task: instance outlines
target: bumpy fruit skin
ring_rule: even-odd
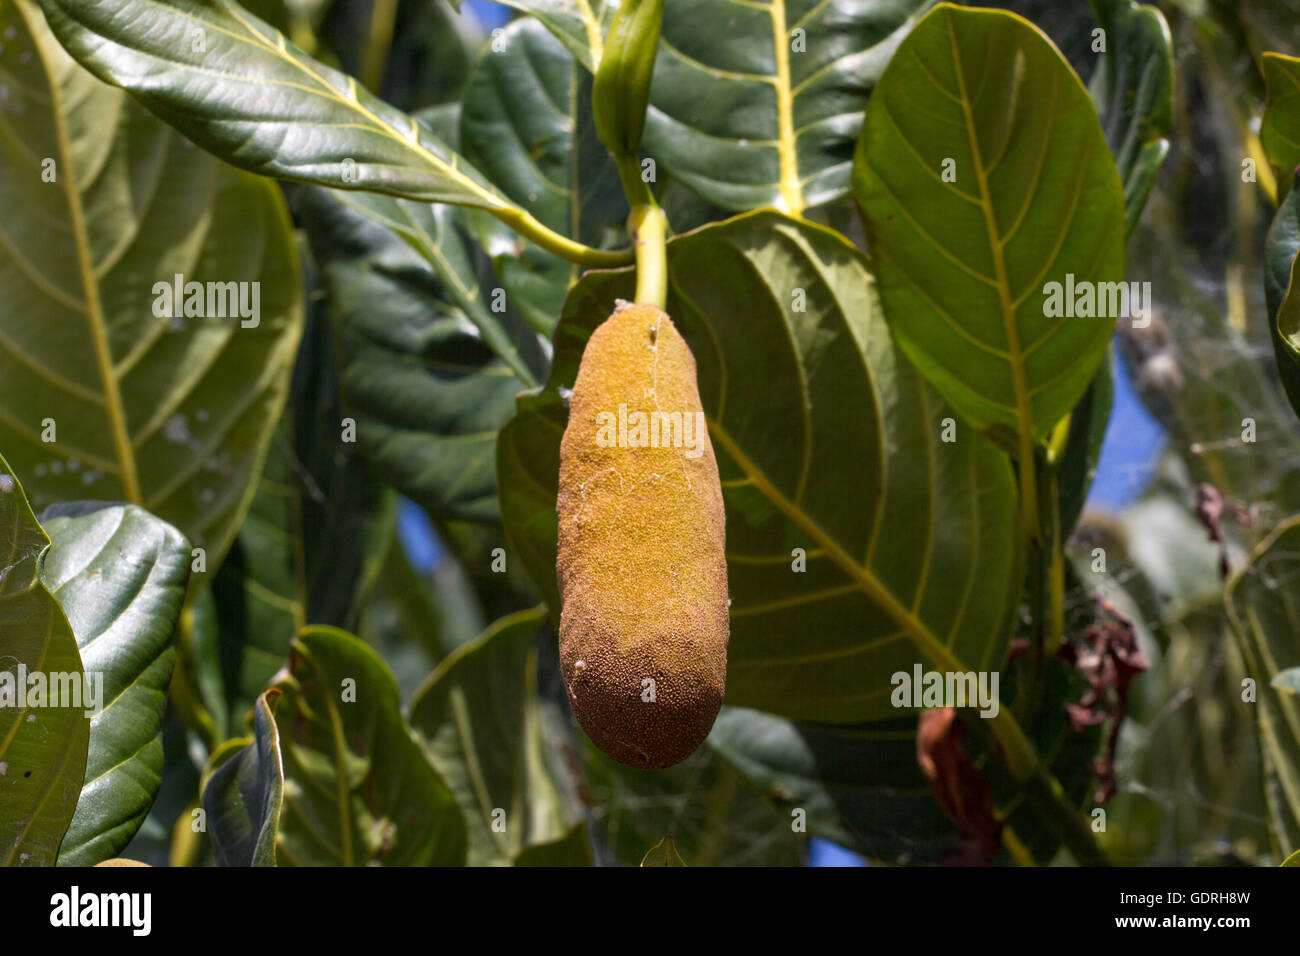
[[[560,455],[558,581],[561,597],[560,656],[570,704],[584,731],[606,754],[629,766],[654,769],[672,766],[689,756],[707,737],[724,697],[729,626],[724,509],[716,461],[706,428],[698,436],[698,458],[661,439],[657,447],[611,447],[608,427],[601,444],[601,413],[672,412],[689,413],[693,426],[701,407],[693,355],[666,313],[650,305],[620,306],[589,338],[574,387]]]

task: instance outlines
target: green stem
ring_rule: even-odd
[[[1030,543],[1028,550],[1028,559],[1030,563],[1030,593],[1029,598],[1032,632],[1029,651],[1030,659],[1030,671],[1026,689],[1024,706],[1019,709],[1020,716],[1028,725],[1032,725],[1040,711],[1044,692],[1045,648],[1046,641],[1044,633],[1049,615],[1047,608],[1047,563],[1045,551],[1041,545]]]
[[[1023,843],[1014,829],[1008,824],[1004,823],[1002,831],[1002,840],[1003,844],[1018,866],[1027,867],[1033,867],[1037,864],[1031,853]]]
[[[635,155],[615,155],[614,159],[624,192],[629,204],[633,209],[641,205],[652,205],[656,202],[648,183],[642,178],[639,158]]]
[[[1044,691],[1043,673],[1049,639],[1060,640],[1064,633],[1064,559],[1059,507],[1059,484],[1058,469],[1068,433],[1068,417],[1054,434],[1047,447],[1036,447],[1031,455],[1022,457],[1022,495],[1032,491],[1032,522],[1026,521],[1027,543],[1032,564],[1031,580],[1034,634],[1031,677],[1028,689],[1028,712],[1021,715],[1032,724],[1040,710]],[[1036,814],[1058,837],[1081,865],[1109,865],[1080,809],[1071,805],[1061,785],[1045,766],[1036,763],[1031,774],[1021,777],[1011,770],[1024,785],[1027,801]]]
[[[1067,415],[1058,425],[1050,439],[1043,465],[1043,472],[1046,476],[1047,486],[1041,517],[1049,531],[1051,548],[1049,576],[1052,634],[1059,639],[1064,637],[1064,552],[1065,544],[1061,522],[1060,497],[1060,467],[1067,449],[1071,428],[1072,415]]]
[[[584,266],[598,268],[613,268],[631,264],[634,260],[633,249],[609,250],[596,249],[565,237],[551,230],[525,211],[516,207],[508,207],[488,210],[498,219],[513,230],[542,248],[567,261]]]
[[[1040,495],[1037,511],[1038,526],[1046,531],[1038,540],[1029,542],[1029,559],[1031,563],[1031,597],[1034,640],[1031,649],[1032,671],[1028,689],[1026,718],[1032,723],[1041,708],[1044,689],[1044,671],[1046,659],[1064,636],[1064,587],[1065,583],[1064,546],[1060,517],[1058,457],[1050,447],[1037,449],[1036,460]]]
[[[1059,511],[1059,477],[1051,448],[1038,446],[1034,454],[1038,499],[1035,503],[1035,524],[1043,533],[1027,541],[1028,558],[1030,562],[1030,595],[1033,635],[1030,651],[1031,673],[1026,696],[1026,706],[1020,712],[1032,724],[1041,708],[1044,689],[1044,672],[1046,659],[1064,633],[1064,562]]]
[[[1059,496],[1059,480],[1057,472],[1053,469],[1049,474],[1049,489],[1052,506],[1049,518],[1050,523],[1051,547],[1048,584],[1049,586],[1051,634],[1058,641],[1062,639],[1065,631],[1064,610],[1065,570],[1064,559],[1064,547],[1058,502]]]
[[[1022,426],[1019,443],[1018,470],[1020,497],[1022,534],[1028,546],[1032,548],[1042,538],[1038,519],[1039,509],[1039,498],[1036,474],[1036,448],[1026,429]]]
[[[1025,782],[1028,801],[1031,807],[1043,822],[1049,827],[1068,849],[1080,865],[1093,866],[1110,866],[1110,861],[1098,845],[1082,811],[1069,803],[1059,782],[1045,768],[1039,768],[1038,772]]]
[[[666,249],[667,221],[664,212],[653,202],[634,206],[629,220],[628,229],[635,249],[636,265],[636,303],[666,308],[668,282]]]
[[[1002,750],[1010,776],[1021,786],[1020,797],[1003,808],[1001,817],[1008,821],[1021,801],[1067,848],[1081,865],[1109,865],[1108,859],[1098,845],[1081,809],[1071,804],[1062,786],[1049,769],[1040,763],[1036,752],[1015,718],[1007,710],[1001,710],[993,719],[968,718],[965,725],[990,745],[990,734]],[[1008,850],[1024,865],[1016,848],[1008,846]]]

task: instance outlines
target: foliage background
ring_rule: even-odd
[[[363,791],[385,791],[384,767],[412,767],[408,791],[363,801],[375,819],[340,822],[341,804],[309,811],[342,835],[319,846],[302,820],[282,819],[280,862],[358,862],[366,846],[400,862],[554,862],[635,865],[668,833],[688,865],[790,864],[827,859],[821,839],[885,862],[933,862],[957,837],[917,771],[911,725],[857,750],[857,743],[748,712],[725,711],[709,746],[670,772],[638,773],[608,761],[575,730],[566,709],[552,633],[534,609],[542,597],[514,559],[504,575],[493,571],[494,548],[510,548],[494,514],[494,432],[513,414],[518,372],[541,380],[548,364],[528,330],[546,335],[560,312],[569,266],[535,246],[522,246],[488,216],[300,185],[284,185],[302,267],[302,329],[285,416],[269,439],[261,480],[210,589],[197,595],[183,619],[162,738],[159,795],[122,856],[178,866],[219,862],[213,842],[188,827],[203,784],[218,845],[265,853],[242,819],[223,822],[219,794],[260,779],[254,736],[264,687],[278,685],[277,719],[313,724],[331,674],[391,669],[393,685],[375,722],[349,729],[369,745],[426,731],[440,780],[420,778],[423,762],[402,746],[348,767]],[[1266,797],[1267,767],[1251,712],[1238,700],[1245,667],[1223,596],[1222,560],[1235,570],[1280,520],[1299,511],[1300,428],[1280,386],[1270,344],[1262,251],[1279,195],[1258,140],[1264,50],[1300,55],[1300,2],[1164,0],[1177,63],[1170,152],[1130,244],[1128,279],[1153,282],[1157,321],[1117,335],[1117,397],[1087,508],[1068,549],[1080,569],[1104,545],[1107,573],[1074,575],[1066,610],[1082,627],[1101,596],[1132,620],[1152,668],[1136,682],[1117,750],[1118,789],[1101,842],[1115,861],[1134,864],[1267,863],[1278,861]],[[493,178],[522,194],[579,173],[536,127],[534,163],[511,165],[484,144],[529,122],[529,95],[584,96],[584,77],[562,45],[529,19],[515,22],[516,74],[490,74],[480,57],[488,29],[512,14],[475,0],[458,16],[439,2],[249,0],[244,6],[400,109],[417,114]],[[615,242],[625,208],[600,146],[578,118],[572,148],[584,165],[580,224],[560,204],[541,217],[593,245]],[[1016,0],[1000,3],[1044,28],[1087,82],[1094,15],[1087,3]],[[515,305],[500,333],[519,347],[507,363],[462,328],[481,319],[478,293],[502,281]],[[497,806],[527,807],[528,827],[497,840],[458,776],[477,764]],[[728,215],[701,194],[671,182],[663,199],[678,232]],[[420,400],[402,370],[445,361],[482,373],[470,385],[450,374],[436,401]],[[382,827],[409,799],[441,836],[394,843]],[[810,209],[809,216],[864,242],[851,198]],[[1218,543],[1197,513],[1198,490],[1208,483],[1226,502]],[[331,438],[343,413],[355,417],[367,458],[339,454]],[[479,737],[469,745],[445,731],[464,706]],[[1260,438],[1253,448],[1231,440],[1243,416],[1257,419]],[[808,809],[811,833],[791,832],[790,808]],[[1258,158],[1261,182],[1242,184],[1241,160]],[[481,441],[443,443],[448,423]],[[455,115],[462,94],[483,116]],[[456,798],[466,812],[463,833],[449,809]],[[299,754],[307,778],[319,748]],[[356,633],[365,646],[343,641],[333,627]],[[431,267],[431,249],[452,265]],[[502,134],[502,110],[517,127]]]

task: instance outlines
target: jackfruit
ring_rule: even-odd
[[[708,735],[724,697],[729,627],[724,508],[717,466],[699,395],[694,357],[667,314],[657,307],[620,303],[611,316],[597,328],[586,345],[570,401],[569,420],[561,442],[557,509],[559,521],[557,576],[561,598],[560,657],[569,701],[581,727],[599,748],[623,764],[652,770],[674,765],[693,753]]]

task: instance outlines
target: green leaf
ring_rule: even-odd
[[[1265,288],[1269,319],[1270,336],[1281,381],[1292,408],[1300,415],[1300,284],[1295,281],[1295,265],[1300,255],[1300,190],[1292,188],[1279,207],[1268,234],[1265,247]]]
[[[535,17],[552,32],[577,60],[593,74],[601,59],[606,28],[616,6],[600,0],[502,0],[504,5]]]
[[[537,608],[501,618],[476,639],[451,653],[428,679],[411,704],[411,722],[429,759],[447,782],[465,814],[469,833],[469,864],[511,864],[530,847],[563,839],[572,827],[566,796],[548,767],[547,748],[538,701],[536,636],[546,617],[543,609]]]
[[[467,159],[483,170],[511,201],[524,208],[551,229],[591,245],[599,245],[611,225],[621,226],[629,213],[615,165],[595,135],[590,103],[592,81],[561,45],[537,22],[524,18],[509,25],[479,55],[470,74],[460,112],[460,147]]]
[[[292,482],[297,490],[302,571],[307,621],[349,629],[355,627],[366,593],[378,575],[387,540],[394,534],[395,498],[377,479],[365,459],[352,444],[341,441],[340,424],[342,417],[334,340],[327,304],[315,294],[295,368],[290,406],[285,423],[291,427],[293,443],[286,456]],[[321,286],[314,268],[307,287],[318,293]]]
[[[385,480],[438,516],[491,521],[498,517],[493,449],[498,428],[508,419],[521,380],[471,331],[442,278],[408,243],[389,229],[339,202],[328,190],[303,190],[294,203],[305,225],[330,298],[343,411],[356,421],[357,438],[362,451]],[[466,247],[445,207],[427,207],[375,197],[394,206],[394,212],[409,213],[429,237],[430,246],[459,261],[455,271],[466,285],[464,298],[482,304]],[[525,328],[520,337],[537,347],[536,335]]]
[[[1173,57],[1172,40],[1167,22],[1157,7],[1126,0],[1090,0],[1099,25],[1105,32],[1106,48],[1088,85],[1124,186],[1127,234],[1132,235],[1160,168],[1168,152],[1173,108]]]
[[[724,707],[709,738],[709,745],[735,767],[761,793],[776,804],[788,819],[795,808],[805,813],[808,832],[880,861],[902,864],[934,863],[955,842],[956,830],[934,801],[931,788],[921,773],[916,758],[916,719],[906,718],[853,727],[803,725],[745,708]]]
[[[1005,12],[959,8],[943,3],[903,41],[871,98],[855,163],[853,188],[867,223],[884,308],[897,341],[927,379],[972,425],[1016,434],[1022,461],[1083,396],[1105,355],[1115,318],[1052,317],[1047,284],[1119,282],[1124,276],[1123,189],[1086,90],[1050,40],[1028,22]],[[943,181],[945,160],[953,160],[954,182]]]
[[[949,412],[890,341],[866,258],[834,232],[772,212],[759,211],[670,240],[668,311],[695,355],[701,396],[720,470],[726,509],[731,624],[727,702],[801,719],[850,724],[899,715],[889,702],[889,674],[927,659],[942,669],[981,670],[1001,664],[1019,582],[1014,489],[1005,456],[970,430],[958,428],[956,442],[940,440]],[[590,273],[572,290],[557,334],[552,376],[540,394],[520,396],[518,413],[497,442],[502,514],[513,548],[555,610],[559,610],[554,577],[559,443],[568,416],[561,389],[572,389],[586,338],[634,288],[630,273]],[[803,549],[807,572],[794,574],[795,549]]]
[[[356,266],[355,260],[378,256],[393,248],[388,258],[402,258],[391,238],[374,232],[362,220],[384,227],[403,240],[426,264],[437,284],[438,298],[463,327],[466,319],[479,333],[481,340],[522,382],[533,386],[546,371],[546,346],[514,310],[490,307],[487,292],[481,285],[473,248],[460,229],[469,212],[452,207],[420,203],[376,194],[306,189],[298,192],[294,212],[311,225],[310,236],[315,254],[323,266],[344,258]],[[497,228],[514,237],[510,230],[491,219]]]
[[[120,855],[145,819],[161,784],[163,765],[162,725],[173,661],[173,636],[180,614],[190,572],[190,545],[174,528],[134,506],[54,506],[42,515],[52,545],[41,570],[41,580],[61,605],[76,636],[84,669],[99,682],[98,712],[92,717],[86,771],[77,808],[60,849],[59,865],[87,866]]]
[[[1293,598],[1300,581],[1300,515],[1283,521],[1251,554],[1249,563],[1228,581],[1226,596],[1227,611],[1249,676],[1254,679],[1257,698],[1254,704],[1258,740],[1264,766],[1264,786],[1276,848],[1282,851],[1300,844],[1300,697],[1274,685],[1271,681],[1288,665],[1300,658],[1300,611]]]
[[[134,837],[123,852],[124,856],[144,861],[155,866],[178,865],[212,852],[206,832],[196,832],[194,811],[201,808],[200,800],[203,763],[210,753],[185,726],[179,708],[169,706],[164,714],[162,729],[163,764],[162,779],[149,813]]]
[[[291,401],[272,440],[257,488],[236,540],[213,581],[206,599],[195,604],[194,646],[200,695],[216,726],[217,739],[242,732],[254,702],[287,658],[292,637],[306,623],[354,627],[363,593],[377,572],[385,540],[391,535],[394,516],[391,496],[378,485],[356,445],[343,441],[329,320],[321,295],[314,297],[295,367]],[[313,276],[308,276],[308,288],[315,288]]]
[[[1031,654],[1022,654],[1002,666],[998,695],[1002,706],[1018,714],[1027,709],[1025,697],[1035,689],[1042,701],[1022,723],[1042,763],[1060,785],[1062,801],[1084,815],[1094,808],[1097,785],[1095,758],[1103,751],[1103,725],[1075,729],[1065,706],[1084,698],[1090,689],[1080,669],[1057,654],[1047,655],[1036,675]],[[975,731],[964,745],[991,786],[996,811],[1030,856],[1043,866],[1051,863],[1063,845],[1059,824],[1025,799],[1025,785],[1007,773],[990,736],[980,732],[983,719],[967,720],[966,731]],[[1131,602],[1118,582],[1108,579],[1104,593],[1089,590],[1096,576],[1089,570],[1087,583],[1081,580],[1074,564],[1067,560],[1064,569],[1064,635],[1082,655],[1089,651],[1088,636],[1115,620],[1102,606],[1101,595],[1131,616]],[[1015,638],[1026,643],[1034,639],[1033,623],[1022,618],[1017,623]],[[1140,617],[1132,618],[1139,631],[1144,627]],[[1137,723],[1131,709],[1126,718]]]
[[[72,55],[101,79],[127,89],[146,106],[199,145],[232,164],[263,175],[343,189],[372,191],[421,201],[457,204],[488,210],[510,226],[570,258],[591,265],[623,264],[632,258],[631,250],[608,253],[575,244],[545,229],[530,215],[509,202],[471,166],[411,117],[372,95],[351,77],[314,60],[277,31],[228,0],[175,0],[139,9],[137,0],[105,0],[90,6],[75,0],[41,0],[53,30]]]
[[[26,696],[34,688],[29,678],[43,674],[47,688],[57,675],[69,675],[81,682],[83,670],[74,633],[59,604],[41,580],[40,570],[51,546],[8,462],[0,455],[0,590],[0,658],[7,668],[0,675],[0,695],[6,703],[0,709],[0,865],[53,866],[61,842],[73,816],[86,770],[90,723],[85,706],[70,706],[75,700],[60,699],[60,706],[38,706]]]
[[[1279,865],[1285,867],[1300,867],[1300,850],[1296,850]]]
[[[826,203],[848,193],[854,144],[868,97],[898,44],[934,0],[878,0],[825,2],[775,0],[764,4],[726,0],[695,0],[667,4],[647,121],[646,148],[666,170],[714,204],[736,212],[769,205],[798,215],[807,207]]]
[[[385,663],[359,639],[334,628],[308,627],[293,640],[291,664],[275,685],[285,696],[276,713],[283,757],[285,793],[276,854],[280,865],[459,865],[465,862],[465,822],[451,791],[424,757],[401,713],[397,684]]]
[[[482,39],[482,29],[471,19],[457,16],[444,0],[419,0],[415,2],[376,3],[371,0],[336,2],[329,0],[317,31],[322,45],[338,58],[338,65],[387,102],[408,111],[453,100],[460,95],[474,50]],[[240,4],[293,39],[295,34],[248,3]],[[291,6],[299,16],[305,0],[278,0]],[[384,43],[384,30],[390,31],[389,42]],[[311,53],[317,48],[298,43]],[[319,5],[325,0],[306,0]],[[392,18],[385,24],[385,13]]]
[[[647,852],[641,863],[641,867],[685,867],[686,865],[676,847],[671,835],[665,835],[662,840]]]
[[[285,796],[280,737],[272,709],[281,692],[272,688],[255,701],[254,739],[230,741],[212,755],[211,767],[202,785],[202,800],[219,866],[275,866],[277,835]]]
[[[566,835],[552,842],[533,844],[526,847],[515,856],[514,865],[524,867],[593,866],[592,851],[585,823],[578,823],[573,826]]]
[[[1266,86],[1267,98],[1260,132],[1261,144],[1269,160],[1287,176],[1296,172],[1300,164],[1300,58],[1267,51],[1263,56],[1262,63]]]
[[[52,29],[73,56],[105,82],[120,85],[202,147],[236,165],[263,175],[346,188],[363,188],[430,202],[462,203],[492,209],[508,205],[481,176],[408,116],[378,99],[350,77],[312,59],[280,33],[233,3],[222,0],[178,0],[141,6],[134,0],[111,0],[90,4],[67,0],[41,0]]]
[[[300,290],[287,213],[275,184],[232,170],[200,152],[126,97],[76,66],[48,32],[38,8],[23,0],[0,8],[0,31],[6,34],[0,66],[9,78],[9,107],[0,120],[6,146],[0,153],[0,192],[9,240],[0,252],[0,293],[8,304],[0,321],[0,443],[29,488],[34,507],[89,498],[133,503],[173,525],[206,554],[207,569],[214,572],[240,523],[286,390],[300,323]],[[176,275],[188,283],[217,283],[207,293],[215,314],[165,316]],[[237,315],[228,282],[258,298],[258,316]]]
[[[590,107],[592,81],[563,46],[534,20],[520,19],[506,27],[478,57],[469,78],[460,117],[460,147],[468,160],[484,171],[512,202],[526,209],[549,228],[593,247],[621,240],[628,209],[614,164],[596,136]],[[493,260],[508,297],[533,328],[550,337],[570,284],[578,279],[577,267],[518,237],[492,216],[470,213],[469,221]]]
[[[291,638],[307,621],[304,570],[305,553],[297,476],[292,469],[292,453],[284,424],[274,434],[261,477],[237,538],[210,586],[211,605],[196,605],[199,626],[196,630],[195,649],[198,660],[205,665],[200,681],[204,703],[216,724],[219,738],[245,734],[246,717],[272,677],[287,661]]]

